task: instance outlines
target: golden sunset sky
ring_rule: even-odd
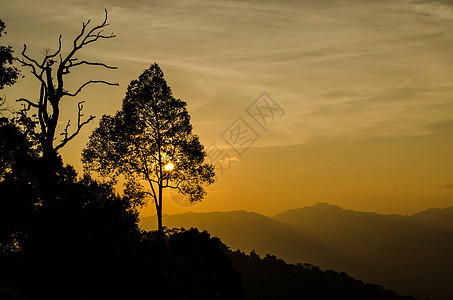
[[[12,45],[19,56],[25,42],[32,57],[40,57],[46,48],[56,49],[59,34],[63,34],[63,47],[67,50],[80,30],[82,21],[92,19],[93,25],[102,22],[105,7],[109,13],[109,30],[117,34],[116,38],[92,44],[81,51],[84,59],[119,66],[116,72],[93,67],[75,71],[67,82],[68,88],[75,88],[88,79],[102,79],[120,83],[120,87],[90,86],[76,99],[65,99],[62,104],[61,125],[72,119],[75,123],[77,102],[85,99],[85,115],[97,115],[96,119],[61,152],[65,162],[73,165],[81,172],[80,154],[102,114],[114,114],[121,106],[127,85],[155,61],[160,65],[175,96],[186,101],[195,131],[207,148],[214,143],[229,155],[231,164],[208,190],[209,194],[202,203],[192,206],[176,205],[180,197],[167,195],[164,205],[164,213],[238,210],[242,209],[272,215],[288,209],[326,202],[350,209],[391,213],[410,214],[431,207],[453,207],[453,1],[370,0],[342,1],[250,1],[193,0],[157,1],[20,0],[10,1],[0,0],[0,17],[7,24],[7,34],[0,43]],[[222,136],[239,117],[260,137],[239,155],[231,149]],[[263,130],[245,111],[264,91],[284,110],[284,115],[276,114]],[[1,91],[11,107],[20,108],[13,101],[19,97],[38,98],[38,82],[23,68],[24,80]],[[144,216],[155,213],[150,205],[142,211]]]

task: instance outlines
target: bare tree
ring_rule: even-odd
[[[107,21],[108,15],[105,9],[105,17],[102,23],[89,28],[90,20],[83,22],[81,31],[73,40],[72,48],[66,56],[62,54],[62,35],[58,40],[58,49],[52,53],[48,50],[45,51],[44,57],[40,63],[26,53],[27,48],[25,44],[22,53],[22,58],[17,60],[24,66],[30,68],[33,75],[40,83],[39,97],[37,101],[33,101],[23,98],[16,100],[24,104],[20,112],[22,120],[31,120],[26,114],[32,109],[37,110],[37,116],[40,132],[36,133],[36,137],[41,145],[44,163],[46,167],[45,186],[46,194],[44,198],[52,211],[55,207],[56,197],[54,193],[55,185],[55,176],[58,152],[62,148],[78,134],[83,126],[87,124],[95,118],[92,114],[86,119],[82,113],[84,100],[78,103],[77,121],[76,128],[70,132],[71,121],[69,121],[61,133],[61,140],[55,144],[57,127],[60,114],[60,104],[64,96],[75,97],[88,85],[99,83],[118,86],[118,84],[102,80],[88,80],[73,92],[66,90],[64,86],[67,77],[73,68],[85,65],[90,66],[98,66],[109,69],[118,68],[99,62],[92,62],[76,58],[76,54],[84,47],[100,40],[114,38],[115,34],[104,35],[104,29],[109,25]]]

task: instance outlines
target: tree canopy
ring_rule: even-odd
[[[0,89],[2,89],[6,86],[12,85],[16,82],[20,75],[19,71],[16,67],[12,66],[14,59],[12,46],[6,46],[0,45]],[[2,34],[6,34],[5,30],[6,26],[4,22],[0,18],[0,39],[2,36]]]
[[[189,197],[191,201],[201,201],[206,193],[204,186],[213,183],[214,167],[204,162],[206,153],[198,137],[193,133],[186,102],[174,97],[161,69],[155,62],[140,75],[138,79],[132,81],[128,87],[121,110],[114,116],[103,115],[98,128],[92,133],[88,144],[82,155],[82,159],[88,169],[94,170],[102,175],[114,178],[122,173],[128,180],[127,190],[138,192],[151,197],[155,204],[158,217],[159,230],[162,231],[162,194],[164,188],[172,188]],[[144,189],[142,181],[148,182],[148,189]]]

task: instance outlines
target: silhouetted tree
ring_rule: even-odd
[[[56,132],[60,114],[60,102],[64,96],[75,97],[87,86],[91,84],[98,83],[110,85],[119,85],[102,80],[88,80],[73,92],[68,91],[65,87],[66,76],[69,75],[73,68],[85,65],[92,66],[100,66],[109,69],[113,69],[117,68],[98,62],[90,62],[76,58],[76,54],[84,47],[101,39],[107,39],[115,37],[113,34],[107,35],[102,34],[107,25],[107,11],[105,11],[105,17],[102,23],[89,29],[90,19],[86,22],[82,23],[82,28],[79,34],[74,38],[72,46],[67,55],[63,55],[62,50],[61,34],[58,41],[58,49],[54,52],[45,51],[44,57],[41,62],[32,58],[26,53],[27,48],[25,44],[22,53],[23,58],[18,60],[25,66],[30,68],[32,73],[40,83],[39,99],[36,102],[23,98],[16,100],[25,104],[21,112],[22,119],[28,126],[30,123],[27,114],[32,108],[37,110],[37,116],[40,132],[36,133],[36,137],[39,141],[41,145],[46,173],[44,177],[46,186],[45,190],[49,192],[45,197],[51,211],[55,208],[56,197],[54,185],[56,180],[55,175],[57,164],[58,150],[62,148],[78,134],[82,127],[94,119],[93,115],[84,120],[82,112],[83,106],[83,101],[78,103],[77,122],[75,129],[71,134],[69,130],[71,124],[69,120],[61,134],[62,138],[55,146]]]
[[[104,176],[110,176],[114,178],[119,174],[123,174],[128,180],[127,190],[151,196],[155,204],[158,221],[158,231],[162,233],[163,229],[162,220],[162,203],[163,189],[172,188],[189,197],[191,201],[200,201],[206,193],[202,185],[213,183],[214,169],[212,165],[204,163],[206,155],[204,148],[197,136],[193,134],[189,114],[186,108],[186,102],[174,98],[170,88],[167,84],[162,71],[157,64],[153,64],[141,74],[137,80],[133,80],[128,87],[121,110],[114,116],[103,116],[98,127],[92,134],[86,148],[83,152],[83,161],[88,169],[94,170]],[[140,180],[145,180],[149,185],[149,190],[144,190]]]
[[[12,65],[13,61],[14,61],[13,50],[11,46],[6,46],[0,45],[0,89],[3,89],[5,86],[14,84],[17,80],[19,78],[20,74],[19,70]],[[6,34],[5,29],[6,27],[4,22],[0,18],[0,39],[2,34]],[[1,96],[0,99],[1,101]]]
[[[53,248],[45,239],[55,240],[55,236],[49,234],[49,230],[56,234],[58,227],[55,223],[56,219],[48,220],[43,206],[45,193],[42,178],[43,161],[38,144],[27,134],[27,130],[14,119],[0,118],[0,239],[0,252],[7,253],[13,251],[19,252],[23,250],[24,242],[34,240],[35,247],[44,249]],[[56,198],[60,206],[64,197],[64,189],[75,184],[77,175],[71,166],[64,166],[61,157],[57,157],[55,176]]]
[[[26,224],[31,221],[31,217],[39,201],[39,187],[37,174],[40,168],[40,162],[37,150],[20,127],[12,120],[5,118],[0,118],[0,228],[0,255],[18,251],[22,248],[26,235]]]
[[[6,46],[0,45],[0,90],[4,88],[5,86],[9,86],[15,83],[20,76],[20,71],[12,65],[13,61],[14,61],[13,50],[11,46]],[[5,29],[6,27],[4,22],[0,18],[0,39],[2,36],[2,34],[6,34]],[[4,110],[3,104],[4,106],[5,100],[0,96],[0,111]]]
[[[240,274],[235,270],[231,261],[227,255],[228,249],[226,245],[222,243],[220,239],[211,236],[207,231],[199,232],[198,229],[191,228],[190,230],[182,230],[174,233],[169,236],[167,245],[170,251],[180,262],[177,294],[171,299],[238,299],[236,300],[244,299],[243,290]],[[184,297],[180,296],[184,293]]]
[[[0,212],[0,222],[0,226],[6,224],[6,227],[0,227],[0,232],[10,233],[6,245],[10,245],[0,255],[0,286],[5,283],[24,294],[26,299],[87,299],[114,298],[116,290],[120,289],[123,293],[133,289],[133,282],[127,279],[132,276],[129,264],[137,265],[145,260],[144,254],[136,258],[142,234],[138,226],[138,204],[134,199],[118,196],[112,183],[101,183],[87,176],[77,181],[74,170],[70,167],[58,166],[58,213],[53,219],[53,236],[46,235],[49,221],[45,214],[39,212],[39,205],[24,206],[21,196],[25,195],[24,199],[32,199],[33,194],[28,192],[27,185],[17,182],[11,186],[0,184],[2,194]],[[143,269],[138,276],[146,274]],[[12,190],[6,195],[2,192]],[[112,288],[112,284],[116,286],[121,288]],[[46,245],[51,242],[51,248]],[[52,242],[47,239],[56,239]]]

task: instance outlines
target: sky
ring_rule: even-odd
[[[119,83],[119,87],[95,85],[86,88],[77,99],[65,99],[62,104],[61,125],[76,118],[78,100],[85,100],[85,115],[96,115],[96,119],[61,151],[62,158],[81,172],[80,154],[102,114],[114,114],[121,106],[127,85],[155,61],[160,65],[175,96],[187,102],[195,132],[209,151],[212,162],[217,164],[217,182],[209,187],[207,197],[199,204],[191,205],[178,195],[167,193],[164,204],[164,213],[246,210],[271,215],[290,209],[326,202],[350,209],[387,213],[410,214],[432,207],[453,206],[453,57],[453,1],[362,0],[285,1],[156,0],[106,1],[0,0],[0,17],[6,24],[8,33],[0,42],[14,46],[16,55],[20,55],[24,42],[31,56],[40,57],[46,48],[56,49],[59,34],[63,34],[63,50],[69,49],[73,38],[79,33],[82,22],[92,18],[93,25],[102,22],[105,7],[109,14],[108,33],[115,32],[116,38],[93,43],[81,51],[81,58],[118,66],[118,71],[89,67],[73,73],[67,81],[68,88],[74,88],[89,79],[101,79]],[[1,91],[9,106],[18,109],[13,100],[21,97],[38,98],[38,84],[24,68],[24,78],[17,84]],[[230,133],[236,128],[247,129],[252,141],[238,148]],[[142,210],[144,216],[154,214],[152,204]],[[258,106],[268,116],[263,119],[255,114]]]

